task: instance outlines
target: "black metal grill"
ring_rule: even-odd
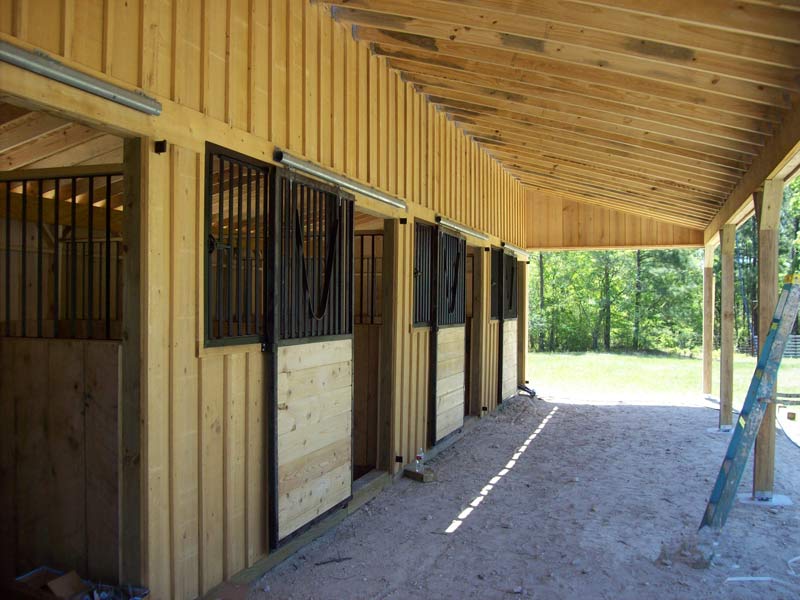
[[[501,299],[502,291],[503,259],[504,252],[499,249],[491,249],[491,277],[490,282],[491,286],[490,293],[490,319],[498,319],[501,317],[502,297]]]
[[[280,294],[279,331],[281,340],[352,334],[353,320],[353,198],[334,188],[289,173],[281,178],[278,186],[280,190]]]
[[[100,174],[75,175],[67,177],[47,176],[14,180],[14,172],[4,173],[0,187],[2,192],[0,230],[0,279],[4,288],[0,291],[0,335],[13,337],[121,339],[121,331],[124,246],[122,242],[123,174],[112,169]]]
[[[504,266],[503,271],[503,319],[510,319],[517,318],[518,307],[517,288],[517,262],[516,257],[512,255],[504,254],[503,259]]]
[[[383,274],[382,270],[383,246],[383,234],[375,233],[356,233],[354,239],[354,284],[355,288],[354,309],[355,324],[382,324],[382,294]]]
[[[414,309],[413,319],[414,325],[421,326],[430,325],[432,321],[432,279],[433,263],[432,259],[433,253],[434,227],[423,223],[417,222],[415,227],[414,282]]]
[[[206,345],[218,345],[234,343],[251,343],[262,339],[265,331],[264,314],[264,266],[266,243],[266,222],[274,167],[229,151],[208,143],[206,155],[206,288]]]
[[[438,277],[437,320],[439,325],[465,324],[465,278],[466,256],[466,243],[464,239],[440,231],[438,243]]]

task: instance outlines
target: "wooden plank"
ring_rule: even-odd
[[[278,348],[278,356],[279,372],[286,373],[341,363],[343,359],[350,351],[352,344],[351,340],[334,340],[313,343],[284,346]]]
[[[117,581],[119,574],[119,551],[113,551],[119,547],[119,450],[119,397],[120,393],[121,345],[117,342],[85,341],[84,346],[85,399],[85,457],[86,514],[90,516],[86,522],[87,558],[87,576],[96,580]]]
[[[271,11],[271,51],[272,67],[270,71],[270,113],[271,137],[276,146],[285,147],[288,141],[288,135],[287,104],[289,99],[287,82],[288,62],[288,2],[274,1],[270,3]]]
[[[223,506],[224,514],[224,563],[223,576],[227,579],[246,566],[245,507],[245,422],[245,388],[246,378],[244,354],[231,354],[224,357],[224,415],[223,435],[224,439],[224,502]]]
[[[223,532],[224,498],[223,479],[225,470],[223,465],[224,449],[224,438],[223,434],[224,422],[223,405],[224,381],[224,358],[220,356],[202,358],[199,365],[201,422],[200,431],[200,473],[199,482],[200,546],[200,560],[201,590],[205,593],[223,580],[224,549]]]
[[[247,565],[251,566],[268,551],[267,528],[267,488],[265,474],[265,468],[267,457],[265,384],[263,375],[265,362],[262,354],[257,352],[248,352],[246,356],[247,364],[246,413],[245,417],[246,429],[246,438],[245,442],[247,471],[246,478],[246,488],[247,498],[246,503]]]
[[[20,515],[19,543],[28,536],[46,544],[38,549],[44,553],[36,556],[36,564],[48,563],[62,569],[76,569],[87,573],[88,541],[96,541],[97,529],[88,529],[87,472],[86,423],[84,419],[86,354],[84,341],[32,340],[26,349],[23,361],[30,360],[25,370],[15,370],[17,374],[28,373],[29,395],[17,403],[17,414],[23,418],[18,425],[17,435],[22,437],[24,446],[18,448],[20,458],[17,467],[19,497],[16,505]],[[35,365],[46,365],[47,375],[43,378],[37,375]],[[51,460],[41,461],[42,448],[47,448]],[[97,515],[103,523],[107,523],[108,513]],[[97,438],[93,437],[91,447],[96,448]],[[117,481],[112,477],[107,483],[114,485]],[[99,551],[108,552],[108,547],[102,546]],[[116,559],[115,555],[111,561],[111,569]],[[20,406],[30,403],[30,408]],[[23,419],[28,414],[32,420]],[[20,559],[24,556],[20,547]],[[102,569],[106,564],[97,565]]]
[[[713,268],[714,256],[714,247],[707,244],[704,248],[703,293],[703,369],[702,388],[703,394],[708,395],[712,394],[713,370],[713,339],[715,303],[714,298],[715,276]]]
[[[21,379],[12,377],[4,384],[4,393],[0,395],[0,488],[3,492],[0,496],[0,575],[3,581],[8,581],[17,576],[16,564],[17,552],[15,502],[17,497],[15,476],[16,446],[15,426],[16,420],[16,404],[19,393],[16,388]],[[12,373],[14,364],[14,340],[7,338],[0,338],[0,368],[2,373]]]
[[[720,396],[719,427],[730,426],[732,422],[733,378],[733,356],[735,347],[734,328],[734,260],[736,225],[726,225],[721,231],[721,266],[722,270],[720,292],[721,320],[720,327],[721,334],[720,343]]]
[[[196,345],[195,326],[197,319],[195,257],[197,242],[197,196],[202,193],[202,186],[197,186],[202,172],[202,161],[198,154],[176,147],[171,208],[170,257],[171,294],[169,305],[171,330],[170,351],[170,516],[173,554],[172,583],[175,597],[193,597],[199,595],[198,482],[198,441],[199,437],[198,406],[198,370],[194,350]]]
[[[778,298],[778,243],[780,228],[780,214],[783,201],[784,179],[767,179],[764,183],[764,191],[755,198],[758,229],[758,238],[759,308],[759,340],[766,340]],[[772,497],[775,477],[776,405],[772,401],[766,408],[763,420],[756,439],[754,454],[753,487],[753,496],[757,498]],[[773,401],[775,391],[773,387]]]

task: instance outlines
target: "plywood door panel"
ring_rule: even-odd
[[[381,325],[354,325],[354,462],[356,466],[375,467],[377,459],[377,425],[379,396],[380,342]]]
[[[436,408],[436,442],[463,425],[465,394],[465,370],[466,352],[465,327],[461,326],[441,328],[437,335]]]
[[[88,572],[94,578],[107,581],[116,581],[118,574],[118,554],[112,550],[118,547],[119,539],[118,516],[118,437],[116,433],[118,425],[119,371],[121,364],[121,348],[118,342],[94,342],[85,344],[86,434],[86,498],[88,554]]]
[[[3,438],[0,480],[4,501],[2,572],[17,575],[44,563],[62,569],[74,569],[91,578],[115,581],[118,575],[118,383],[120,345],[116,342],[22,339],[0,339],[0,362],[4,384],[0,412],[4,418],[1,433]]]
[[[351,428],[353,416],[352,339],[328,342],[283,346],[278,351],[276,447],[277,451],[277,491],[278,504],[274,509],[277,514],[277,539],[281,540],[350,496],[352,480],[352,445]]]
[[[517,383],[517,346],[518,328],[517,319],[508,319],[503,322],[502,374],[502,397],[504,400],[516,395]]]

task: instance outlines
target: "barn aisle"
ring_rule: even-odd
[[[478,424],[473,433],[431,462],[438,481],[425,485],[404,478],[314,543],[264,576],[249,592],[249,598],[393,598],[501,598],[518,596],[532,598],[794,598],[800,591],[800,578],[788,573],[787,561],[800,554],[800,510],[797,506],[770,510],[736,506],[732,513],[710,569],[697,569],[693,556],[660,557],[663,542],[671,549],[696,530],[728,438],[704,432],[716,423],[717,414],[701,402],[665,406],[632,398],[617,405],[593,405],[580,398],[559,398],[557,403],[518,397]],[[800,499],[800,476],[788,468],[800,451],[779,433],[777,477],[778,492]],[[728,577],[773,577],[777,582],[725,582]],[[233,598],[223,589],[214,598]]]

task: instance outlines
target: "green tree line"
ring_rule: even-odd
[[[541,351],[643,351],[690,352],[702,345],[703,250],[690,249],[663,250],[547,252],[532,254],[529,282],[529,349]],[[758,319],[757,286],[757,226],[753,218],[737,229],[735,263],[735,329],[737,341],[742,350],[747,348]],[[781,219],[779,271],[781,275],[794,272],[800,262],[798,235],[800,231],[800,179],[795,179],[785,190]],[[719,286],[717,286],[715,325],[719,326]],[[719,256],[717,251],[714,268],[718,282],[720,273]]]

